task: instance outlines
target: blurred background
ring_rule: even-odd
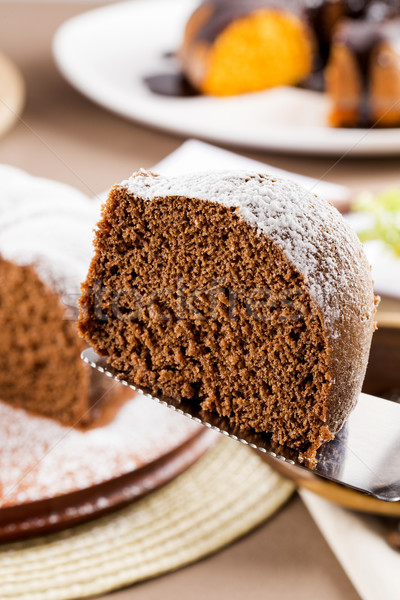
[[[270,459],[266,461],[250,449],[215,434],[166,409],[89,373],[79,359],[82,348],[75,325],[76,300],[90,260],[92,232],[108,189],[141,168],[177,173],[214,168],[251,168],[289,177],[334,203],[361,238],[373,271],[376,291],[382,298],[364,391],[397,403],[400,391],[400,6],[394,1],[295,0],[291,2],[244,0],[193,1],[189,0],[131,0],[127,2],[0,0],[0,445],[0,596],[5,598],[68,599],[92,596],[123,599],[185,596],[189,598],[307,598],[385,600],[399,599],[400,504],[382,502]]]

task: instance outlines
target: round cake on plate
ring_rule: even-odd
[[[330,103],[329,123],[336,127],[349,126],[368,127],[374,124],[381,126],[398,126],[400,122],[399,94],[400,86],[400,3],[396,0],[203,0],[187,21],[178,55],[183,72],[194,88],[205,94],[224,96],[253,92],[279,86],[297,85],[322,91],[326,88]]]

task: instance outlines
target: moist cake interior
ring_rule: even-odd
[[[89,372],[82,363],[79,355],[85,345],[76,334],[75,322],[66,318],[65,310],[57,294],[48,288],[40,279],[32,266],[20,266],[0,258],[0,321],[1,343],[0,368],[0,399],[40,414],[52,417],[65,424],[72,425],[79,419],[82,425],[88,419],[87,400],[89,381]]]
[[[333,436],[324,424],[327,409],[327,396],[330,385],[328,349],[320,314],[305,285],[303,276],[291,265],[277,245],[262,236],[239,216],[238,210],[215,203],[177,197],[155,199],[151,202],[130,196],[125,189],[116,187],[112,192],[97,232],[98,259],[92,264],[81,301],[80,331],[99,353],[108,356],[110,363],[135,385],[150,389],[153,394],[199,403],[204,409],[218,412],[240,428],[271,432],[274,441],[304,451]]]

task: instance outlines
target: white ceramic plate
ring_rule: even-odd
[[[63,24],[56,34],[53,47],[57,64],[68,81],[89,98],[116,113],[151,126],[183,135],[249,148],[329,155],[400,155],[400,129],[373,130],[328,128],[326,124],[327,103],[323,94],[292,88],[276,88],[270,91],[227,98],[218,98],[202,96],[189,98],[174,98],[156,95],[149,91],[143,82],[143,77],[173,70],[172,59],[165,58],[165,53],[176,50],[181,40],[185,22],[198,0],[137,0],[103,7],[75,17]]]

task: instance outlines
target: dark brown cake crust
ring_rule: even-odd
[[[360,305],[358,313],[344,310],[339,335],[330,333],[301,273],[294,267],[276,243],[259,233],[240,216],[237,209],[202,200],[177,197],[155,198],[151,201],[132,196],[123,186],[112,190],[96,235],[95,255],[82,291],[79,330],[87,341],[133,384],[150,389],[153,394],[199,402],[206,410],[214,410],[242,428],[271,432],[275,442],[296,448],[312,458],[320,444],[334,436],[355,404],[364,375],[373,325],[373,309]],[[359,291],[360,300],[366,298],[364,289]],[[369,298],[373,306],[373,296],[370,288]]]

